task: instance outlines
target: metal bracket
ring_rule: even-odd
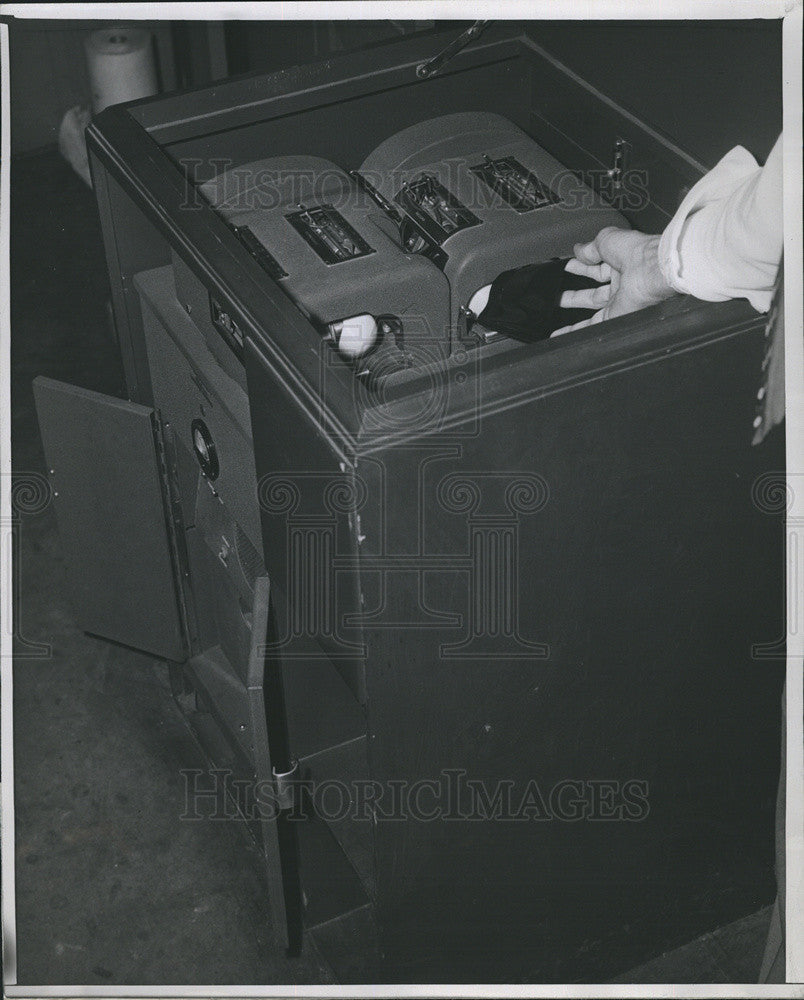
[[[356,170],[350,170],[349,174],[355,181],[375,202],[399,229],[400,247],[404,253],[419,253],[431,260],[442,270],[449,257],[437,241],[417,220],[410,215],[404,205],[402,213],[390,202],[389,202],[373,184]]]
[[[467,347],[478,347],[482,342],[482,338],[476,333],[471,333],[471,325],[477,317],[465,306],[461,306],[459,310],[457,328],[457,335],[458,343]]]
[[[490,22],[485,19],[476,21],[433,58],[417,66],[416,74],[419,79],[426,79],[432,77],[455,55],[467,45],[478,37]]]
[[[607,171],[607,175],[612,182],[612,186],[615,191],[619,191],[622,187],[624,174],[627,169],[630,152],[632,148],[631,143],[625,138],[619,137],[615,140],[613,155],[613,166]]]
[[[274,766],[272,770],[274,780],[277,804],[281,810],[289,810],[293,808],[294,802],[294,789],[296,776],[299,768],[298,761],[293,760],[291,770],[279,773]]]

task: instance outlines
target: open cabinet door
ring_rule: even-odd
[[[270,583],[267,574],[255,578],[250,644],[244,662],[233,662],[219,644],[211,646],[189,659],[180,672],[188,682],[189,701],[177,699],[206,756],[211,772],[227,776],[224,782],[231,804],[245,821],[262,855],[272,920],[277,939],[290,954],[298,954],[301,945],[302,921],[296,825],[293,819],[296,765],[288,757],[284,701],[278,666],[269,653]]]
[[[258,576],[255,581],[250,645],[243,661],[233,662],[218,643],[194,655],[174,675],[177,700],[205,755],[216,782],[222,777],[231,805],[244,820],[263,859],[271,917],[277,941],[291,954],[298,954],[301,944],[301,898],[295,824],[290,815],[293,809],[295,766],[288,758],[281,679],[269,652],[270,583],[267,576]]]
[[[173,525],[162,466],[160,428],[153,409],[38,376],[32,383],[44,450],[53,488],[58,525],[77,624],[84,630],[169,660],[183,661],[187,655]]]
[[[243,662],[230,662],[219,643],[190,656],[182,582],[184,570],[179,568],[183,532],[170,487],[170,475],[164,461],[163,435],[170,432],[151,408],[40,377],[33,384],[40,429],[54,493],[59,530],[77,622],[81,629],[181,664],[206,708],[188,713],[188,719],[213,766],[230,769],[255,789],[271,790],[291,768],[283,752],[282,725],[283,706],[276,670],[266,670],[270,592],[267,575],[255,580],[250,646]],[[299,952],[301,926],[295,834],[287,816],[291,804],[285,788],[278,810],[254,809],[252,827],[264,856],[272,916],[278,937],[291,952]],[[276,746],[280,775],[274,773],[269,731]],[[209,551],[212,565],[226,575],[213,549]],[[216,727],[216,738],[210,739],[209,722]]]

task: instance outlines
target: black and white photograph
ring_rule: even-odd
[[[568,997],[804,997],[804,336],[802,332],[802,6],[800,1],[389,2],[0,4],[2,95],[0,378],[3,996],[22,997]]]

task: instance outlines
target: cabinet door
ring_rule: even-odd
[[[174,531],[162,468],[160,427],[153,409],[45,378],[34,379],[34,394],[47,465],[52,483],[60,537],[77,623],[81,629],[170,660],[183,661],[187,652]]]

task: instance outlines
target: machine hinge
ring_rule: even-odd
[[[175,454],[173,430],[168,422],[162,423],[161,416],[157,411],[152,418],[152,429],[166,513],[171,561],[173,565],[176,594],[185,653],[192,649],[193,637],[185,590],[189,577],[189,561],[177,475],[177,463]]]
[[[611,181],[614,190],[618,191],[622,188],[624,175],[627,169],[630,156],[631,144],[626,138],[618,137],[615,142],[613,153],[613,166],[607,170],[607,175]]]
[[[418,65],[416,69],[416,74],[419,79],[425,79],[429,78],[442,69],[444,65],[471,42],[476,39],[490,22],[486,20],[477,20],[439,53],[429,60]]]
[[[294,794],[295,782],[299,767],[298,761],[293,761],[290,770],[285,772],[278,772],[275,767],[272,769],[275,787],[277,805],[282,810],[289,810],[293,808],[294,802]]]

